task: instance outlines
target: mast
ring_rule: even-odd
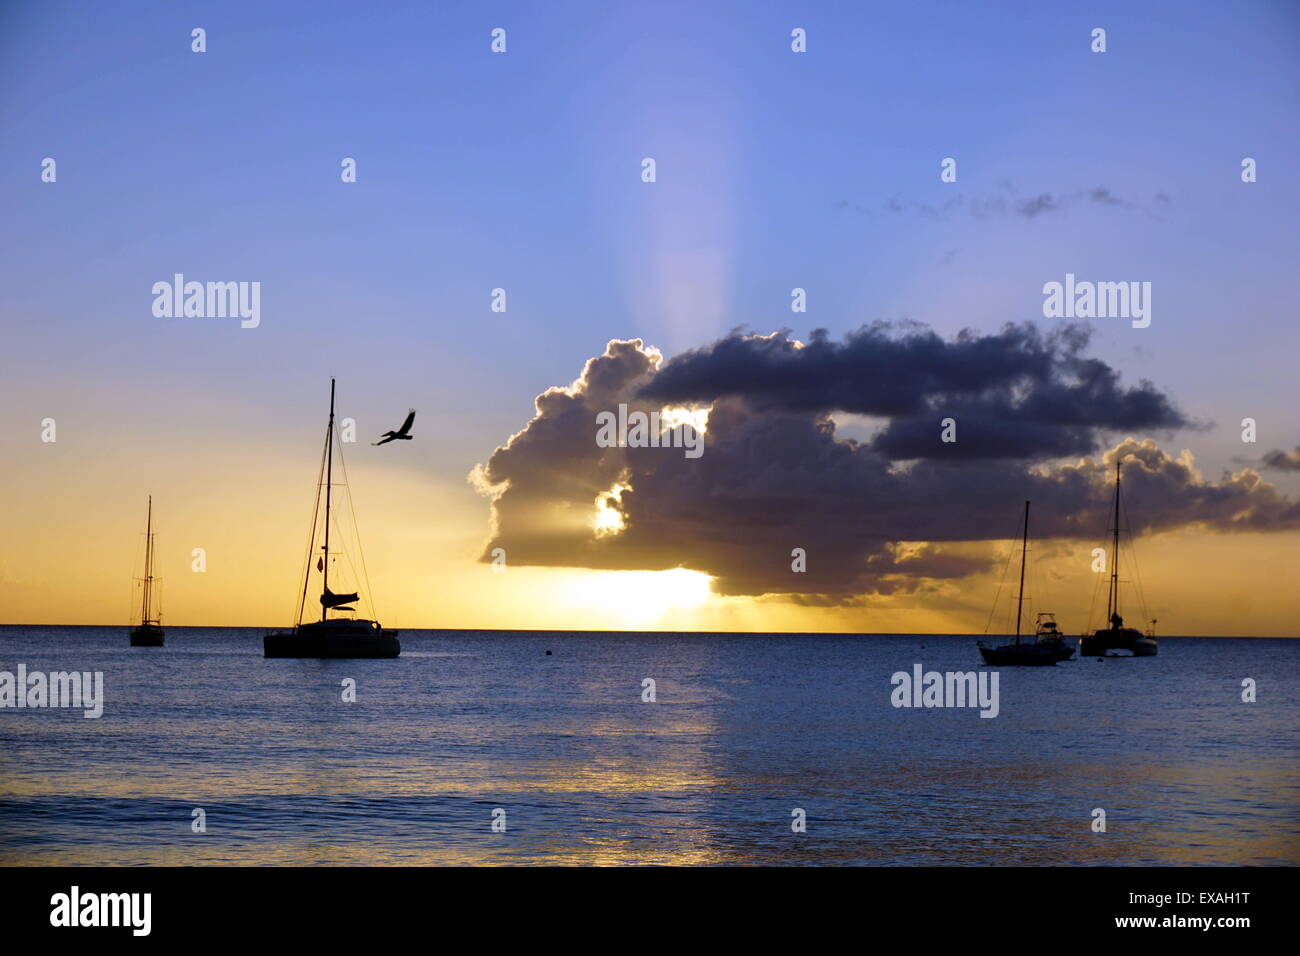
[[[1027,552],[1027,537],[1030,501],[1025,500],[1024,525],[1022,543],[1022,559],[1020,573],[1020,586],[1017,610],[1016,635],[1016,643],[1019,644],[1024,593],[1024,583]]]
[[[1120,463],[1117,459],[1116,466],[1116,478],[1114,498],[1114,515],[1111,572],[1111,578],[1108,590],[1107,624],[1113,626],[1112,616],[1118,613],[1118,571],[1120,482]]]
[[[332,481],[332,443],[334,416],[335,386],[335,380],[331,377],[331,395],[326,447],[326,494],[325,515],[323,581],[323,594],[328,594],[329,542]],[[321,621],[326,620],[327,606],[322,602]]]
[[[143,585],[142,612],[142,625],[149,623],[150,596],[152,577],[152,551],[151,510],[151,494],[148,500],[146,546],[146,552],[145,575]]]

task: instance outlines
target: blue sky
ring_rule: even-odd
[[[1279,415],[1295,343],[1296,108],[1300,15],[1295,4],[949,4],[409,5],[323,14],[312,4],[49,4],[9,7],[0,88],[6,231],[2,306],[19,369],[57,341],[54,365],[78,376],[142,374],[223,389],[276,372],[271,388],[292,392],[332,370],[388,379],[401,400],[470,401],[491,442],[503,438],[542,387],[569,381],[609,337],[638,334],[669,352],[707,342],[733,326],[848,329],[873,318],[914,318],[946,331],[1038,316],[1041,284],[1066,272],[1155,282],[1156,321],[1140,334],[1098,323],[1108,359],[1160,383],[1216,421],[1236,417],[1236,403]],[[243,333],[222,322],[160,323],[149,315],[148,285],[177,271],[199,278],[257,278],[264,284],[264,327]],[[882,213],[881,203],[992,199],[1010,185],[1020,196],[1104,187],[1140,209],[1077,206],[1030,220]],[[42,188],[35,171],[46,154],[59,161],[58,188]],[[1236,172],[1242,155],[1260,160],[1260,182],[1244,186]],[[792,286],[808,288],[810,312],[794,316],[787,307]],[[637,177],[642,156],[656,157],[660,181],[649,187]],[[509,313],[488,312],[489,289],[507,288]],[[339,183],[341,157],[358,159],[359,183]],[[939,183],[938,161],[957,157],[959,182]],[[510,52],[491,55],[488,32],[505,26]],[[791,27],[808,29],[809,53],[789,52]],[[208,30],[208,53],[189,52],[191,26]],[[1107,28],[1109,52],[1089,52],[1089,30]]]

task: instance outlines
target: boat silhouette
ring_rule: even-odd
[[[1051,666],[1071,658],[1074,652],[1062,639],[1055,620],[1055,615],[1050,612],[1038,612],[1036,632],[1033,640],[1021,641],[1021,630],[1025,585],[1025,572],[1028,547],[1028,535],[1030,502],[1026,501],[1024,507],[1019,593],[1017,599],[1016,628],[1013,642],[991,647],[980,640],[977,645],[986,664],[996,666]]]
[[[1078,643],[1080,656],[1133,656],[1137,657],[1156,656],[1158,649],[1158,642],[1154,632],[1155,619],[1151,619],[1151,626],[1146,633],[1132,627],[1126,627],[1119,611],[1120,584],[1119,571],[1119,547],[1121,484],[1120,463],[1117,459],[1115,469],[1115,481],[1110,574],[1108,591],[1106,620],[1110,626],[1095,630],[1093,634],[1080,637]]]
[[[336,593],[331,590],[329,577],[331,564],[330,533],[333,504],[333,487],[335,380],[331,378],[329,415],[325,445],[317,489],[317,506],[313,513],[313,523],[308,555],[316,555],[316,537],[318,528],[323,526],[323,541],[314,570],[322,575],[319,603],[322,612],[319,620],[304,621],[307,594],[310,588],[313,566],[308,559],[295,625],[290,630],[270,632],[264,636],[264,658],[396,658],[401,652],[396,630],[384,629],[378,621],[354,617],[330,617],[331,613],[355,615],[355,608],[349,606],[359,600],[358,592]],[[324,487],[324,516],[320,522],[320,490]]]
[[[150,495],[148,502],[144,576],[142,580],[141,623],[131,628],[129,633],[131,646],[163,646],[165,641],[165,633],[160,623],[161,612],[156,616],[151,614],[154,582],[153,567],[154,535],[152,531],[152,500]]]

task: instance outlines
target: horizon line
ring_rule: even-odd
[[[919,637],[1000,638],[1014,635],[989,632],[907,632],[901,631],[879,632],[855,631],[796,631],[784,630],[762,631],[747,630],[741,631],[689,629],[532,628],[439,627],[400,627],[391,629],[398,631],[507,633],[512,634],[654,634],[677,635],[726,635],[834,637]],[[1162,634],[1159,639],[1219,639],[1230,640],[1277,639],[1286,640],[1300,638],[1300,634],[1240,635]],[[89,624],[13,623],[0,623],[0,629],[24,627],[65,628],[131,628],[131,623]],[[284,630],[287,625],[224,625],[168,624],[162,627],[187,628],[257,630]],[[1065,635],[1077,639],[1088,635]]]

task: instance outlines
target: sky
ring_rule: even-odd
[[[289,624],[299,592],[331,375],[358,436],[343,448],[377,614],[394,627],[980,632],[988,621],[1026,494],[1038,498],[1033,568],[1067,633],[1096,622],[1092,549],[1104,543],[1107,465],[1117,448],[1132,461],[1134,542],[1150,612],[1168,634],[1293,635],[1300,631],[1297,422],[1300,7],[1293,3],[1022,3],[408,4],[323,8],[313,3],[0,4],[0,499],[6,503],[0,567],[7,623],[127,623],[141,557],[146,497],[153,495],[165,623],[262,626]],[[595,453],[590,361],[610,354],[640,365],[600,398],[709,413],[702,457],[662,449]],[[1068,328],[1043,314],[1043,285],[1066,278],[1150,283],[1150,325],[1102,316]],[[153,285],[179,273],[194,281],[260,282],[260,320],[155,316]],[[552,388],[553,404],[581,412],[544,445],[551,423],[534,403]],[[976,344],[977,387],[962,392],[961,332]],[[370,446],[416,407],[415,440]],[[1062,433],[1061,401],[1079,415],[1068,443],[1034,438]],[[950,409],[959,440],[927,448]],[[1106,402],[1077,388],[1081,368],[1105,384]],[[794,547],[808,552],[803,578],[790,568]],[[956,159],[956,182],[941,181],[943,159]]]

